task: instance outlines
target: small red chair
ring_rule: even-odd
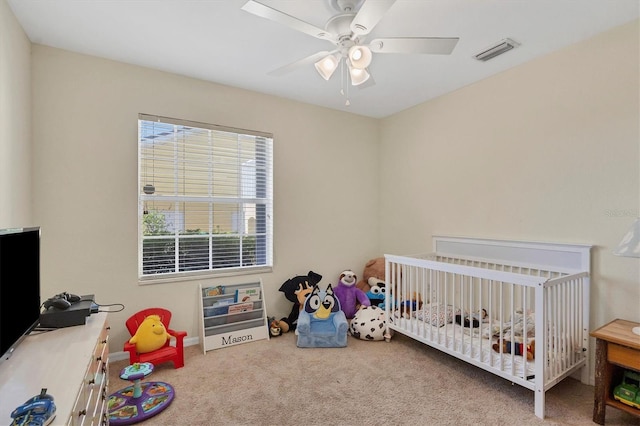
[[[171,338],[167,340],[164,346],[154,351],[146,353],[137,353],[136,346],[128,341],[124,343],[124,351],[129,352],[130,364],[148,362],[156,366],[161,363],[172,361],[176,369],[184,366],[184,359],[183,342],[184,338],[187,334],[186,331],[177,331],[170,329],[171,312],[163,308],[149,308],[138,312],[130,317],[125,324],[131,336],[135,335],[137,329],[147,316],[152,315],[158,315]]]

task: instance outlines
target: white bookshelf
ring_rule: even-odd
[[[199,307],[201,320],[200,335],[200,343],[204,353],[211,350],[269,338],[262,280],[259,279],[255,281],[237,284],[221,284],[224,289],[224,293],[215,295],[208,295],[208,291],[217,286],[199,286]],[[249,300],[237,300],[236,295],[238,290],[243,291],[254,289],[259,290],[258,298],[254,297]],[[233,312],[241,307],[245,309],[238,312]]]

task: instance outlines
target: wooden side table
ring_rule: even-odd
[[[629,369],[640,372],[640,336],[633,333],[632,328],[640,326],[640,323],[617,319],[589,333],[596,338],[595,386],[593,421],[601,425],[605,424],[605,410],[607,405],[627,412],[640,418],[640,409],[621,403],[613,398],[612,391],[615,386],[620,383],[623,371]]]

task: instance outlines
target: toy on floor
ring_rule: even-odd
[[[531,342],[527,344],[523,343],[513,342],[501,339],[499,343],[494,343],[492,346],[493,350],[499,353],[509,353],[510,355],[513,344],[514,355],[522,355],[526,352],[526,356],[527,360],[533,360],[535,353],[535,340],[531,340]]]
[[[351,335],[362,340],[373,341],[380,341],[385,339],[386,325],[386,314],[379,306],[363,306],[355,315],[350,324],[349,329]]]
[[[140,324],[135,334],[130,338],[129,343],[136,345],[136,351],[139,353],[145,353],[152,352],[163,347],[166,342],[170,337],[164,325],[161,320],[159,315],[149,315]]]
[[[344,312],[342,311],[339,299],[335,295],[330,283],[325,291],[322,291],[316,283],[311,294],[308,296],[300,313],[297,331],[297,346],[301,348],[336,347],[346,347],[347,343],[348,323]]]
[[[339,299],[342,311],[344,312],[347,319],[352,319],[361,306],[371,306],[369,299],[363,291],[356,287],[357,277],[353,271],[349,270],[344,270],[340,275],[338,283],[334,291],[336,297]]]
[[[288,324],[284,321],[278,320],[273,317],[268,318],[269,329],[269,333],[271,337],[277,337],[283,334],[288,332],[289,330]]]
[[[122,369],[120,375],[121,379],[131,381],[132,385],[121,389],[110,395],[108,401],[109,425],[129,425],[146,420],[160,413],[170,405],[174,398],[175,392],[172,386],[165,382],[141,382],[144,378],[152,373],[154,368],[153,363],[133,363]]]
[[[18,407],[11,413],[12,421],[11,426],[45,426],[51,424],[56,415],[56,407],[53,396],[47,394],[47,389],[43,387],[39,395],[34,396]]]
[[[298,317],[306,299],[313,289],[314,285],[318,284],[323,276],[310,270],[306,276],[296,276],[284,282],[280,287],[279,291],[283,292],[286,298],[294,304],[288,317],[281,319],[279,324],[282,332],[291,331],[295,331],[297,326]]]

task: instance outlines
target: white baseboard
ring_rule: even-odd
[[[124,351],[114,352],[110,351],[109,356],[109,362],[113,362],[118,361],[125,360],[129,359],[129,353]],[[199,344],[199,337],[186,337],[183,342],[183,346],[186,347]]]

